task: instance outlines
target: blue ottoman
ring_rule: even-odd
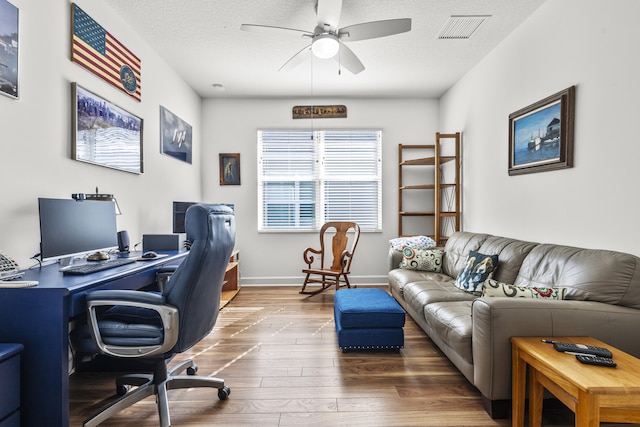
[[[359,349],[394,349],[398,350],[404,346],[404,335],[403,328],[405,321],[405,312],[390,294],[381,289],[373,288],[355,288],[335,291],[334,302],[334,314],[339,346],[343,352]]]

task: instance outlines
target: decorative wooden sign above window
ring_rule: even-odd
[[[347,118],[347,107],[344,105],[326,105],[324,106],[294,106],[292,110],[292,118],[295,119],[328,118]]]

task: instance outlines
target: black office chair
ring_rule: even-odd
[[[153,374],[131,374],[116,379],[116,388],[121,397],[92,417],[85,421],[84,426],[96,426],[125,408],[152,394],[156,394],[161,427],[170,426],[167,390],[179,388],[210,387],[218,389],[218,397],[223,401],[231,392],[222,379],[209,377],[194,377],[197,367],[192,360],[187,360],[168,370],[167,363],[174,355],[186,351],[210,333],[217,319],[223,279],[235,242],[235,221],[232,210],[226,206],[197,204],[190,207],[186,213],[186,227],[187,239],[192,242],[190,252],[165,285],[162,293],[122,290],[100,290],[87,293],[88,323],[94,343],[100,353],[119,358],[132,358],[145,360],[152,365]],[[139,387],[127,393],[131,385]],[[185,370],[189,375],[177,375]]]

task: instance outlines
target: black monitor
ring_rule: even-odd
[[[186,233],[185,224],[185,217],[187,209],[191,206],[200,202],[186,202],[174,201],[173,204],[172,216],[173,218],[173,233]],[[225,203],[220,204],[230,207],[233,211],[235,209],[234,204]]]
[[[173,201],[173,209],[172,213],[173,217],[173,233],[185,233],[185,220],[186,210],[197,202],[185,202]]]
[[[38,198],[39,208],[41,246],[41,257],[43,261],[61,259],[61,263],[65,264],[72,261],[74,256],[82,255],[92,252],[117,248],[117,232],[115,204],[111,201],[100,201],[64,199]]]

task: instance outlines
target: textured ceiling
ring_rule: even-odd
[[[296,36],[268,35],[239,30],[242,23],[276,26],[313,31],[316,21],[314,9],[317,0],[103,0],[126,22],[204,98],[317,97],[370,98],[403,97],[437,98],[476,64],[546,0],[344,0],[339,27],[365,22],[397,18],[412,18],[412,28],[410,32],[382,38],[350,42],[349,46],[367,68],[356,76],[343,69],[340,74],[338,63],[332,59],[324,60],[313,58],[291,71],[277,71],[287,60],[309,43],[308,39]],[[492,15],[468,40],[444,40],[436,37],[451,15]],[[224,91],[214,89],[213,84],[224,85]]]

